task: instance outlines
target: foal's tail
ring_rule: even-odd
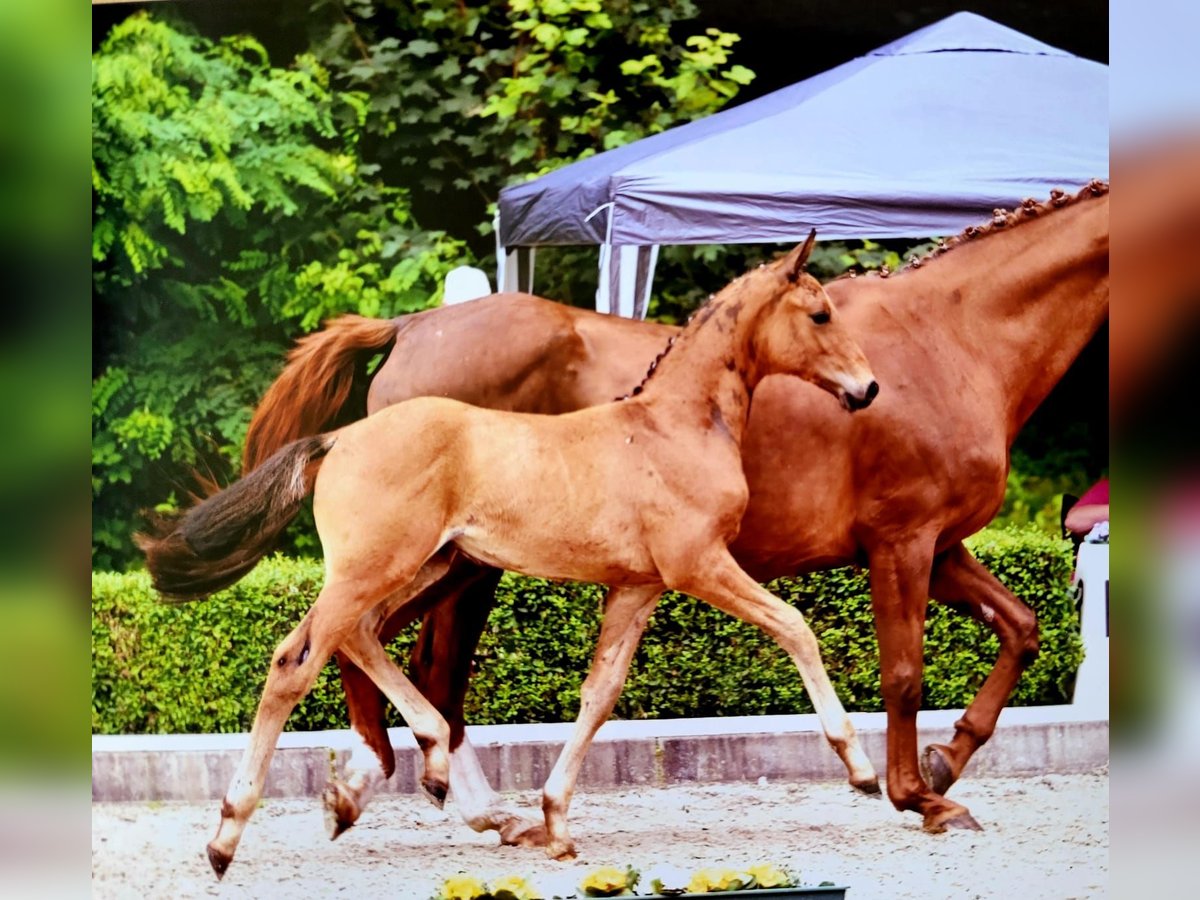
[[[248,429],[243,456],[243,473],[251,472],[282,447],[298,438],[334,430],[366,415],[365,365],[373,354],[387,351],[396,339],[396,321],[345,315],[332,320],[320,331],[300,339],[288,355],[287,365],[264,395],[255,411]]]
[[[135,534],[135,541],[144,554],[156,588],[166,601],[197,600],[238,581],[269,551],[275,539],[298,512],[313,483],[321,461],[336,440],[335,434],[324,434],[295,441],[282,448],[249,475],[185,511],[154,517],[150,534]]]

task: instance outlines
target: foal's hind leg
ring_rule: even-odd
[[[850,785],[866,794],[879,795],[880,789],[875,769],[861,747],[856,732],[835,692],[821,659],[817,640],[800,612],[769,592],[743,571],[725,547],[721,546],[679,573],[665,573],[668,588],[687,593],[764,630],[788,653],[797,667],[829,742],[848,770]]]
[[[448,788],[450,771],[449,744],[450,729],[448,723],[389,658],[385,650],[378,642],[375,623],[364,623],[341,645],[345,652],[381,689],[404,716],[425,756],[425,773],[421,780],[421,787],[439,808],[443,805]]]
[[[567,827],[567,812],[588,747],[595,733],[611,713],[623,687],[631,660],[662,590],[661,584],[635,587],[612,588],[607,595],[601,630],[591,668],[581,688],[580,710],[572,736],[563,749],[544,787],[543,804],[547,833],[546,852],[552,859],[574,858],[575,849]]]
[[[353,678],[362,680],[348,682],[357,693],[347,692],[351,707],[355,745],[343,779],[331,779],[323,793],[323,798],[331,839],[335,839],[355,823],[371,797],[394,769],[394,757],[384,722],[383,698],[371,677],[349,660],[342,662],[346,652],[344,646],[338,654],[344,680],[348,671]],[[394,593],[361,619],[357,628],[370,630],[376,637],[381,628],[400,619],[397,630],[411,620],[412,615],[404,617],[405,610],[414,606],[413,599],[446,575],[453,557],[453,552],[444,551],[425,563],[415,579],[406,587]],[[373,708],[377,716],[362,722],[363,713]],[[412,614],[420,611],[412,607]]]
[[[380,595],[362,583],[340,582],[331,578],[322,590],[316,602],[302,621],[279,645],[273,655],[269,673],[250,736],[250,744],[243,756],[222,804],[220,825],[216,836],[208,845],[209,860],[218,878],[223,875],[232,859],[249,818],[261,797],[274,748],[288,716],[296,704],[310,689],[321,669],[334,650],[349,634],[362,615],[378,601]]]
[[[379,641],[385,646],[422,611],[425,617],[409,665],[412,681],[451,725],[451,790],[457,811],[474,831],[497,830],[503,845],[544,846],[545,822],[525,815],[493,790],[464,729],[463,705],[474,651],[491,609],[500,571],[471,562],[457,555],[447,575],[389,617],[380,630]],[[342,779],[330,783],[325,796],[333,838],[355,822],[361,812],[360,789],[367,795],[394,771],[395,762],[386,726],[387,699],[371,679],[342,652],[336,655],[345,689],[356,746]]]
[[[1000,650],[996,663],[979,691],[955,726],[955,735],[949,744],[936,744],[926,747],[921,756],[922,773],[936,794],[944,794],[959,777],[973,753],[991,737],[1000,714],[1021,674],[1038,655],[1038,627],[1035,613],[1002,584],[959,543],[935,560],[930,586],[931,597],[959,611],[967,613],[990,627],[999,637]]]

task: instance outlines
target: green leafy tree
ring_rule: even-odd
[[[312,13],[314,53],[350,87],[368,93],[367,130],[386,141],[379,154],[412,173],[411,182],[436,193],[448,188],[474,192],[483,204],[494,203],[501,187],[714,112],[754,78],[751,70],[731,62],[731,49],[739,37],[710,28],[679,41],[677,24],[697,16],[691,0],[627,0],[603,3],[597,0],[386,0],[382,2],[322,0]]]
[[[93,309],[96,359],[93,384],[93,564],[112,567],[131,558],[130,536],[141,508],[180,501],[193,486],[188,472],[195,467],[221,481],[233,473],[250,411],[278,366],[288,339],[339,312],[389,316],[435,303],[444,273],[466,253],[464,245],[442,233],[421,230],[412,219],[407,192],[377,180],[378,167],[364,163],[358,148],[369,104],[365,94],[333,88],[329,70],[311,55],[298,56],[288,68],[272,67],[262,46],[250,36],[230,37],[215,43],[139,13],[116,26],[93,58]]]
[[[323,1],[309,18],[315,54],[349,87],[370,93],[366,128],[388,170],[411,187],[424,219],[446,226],[451,218],[473,222],[480,237],[492,234],[492,215],[501,188],[719,110],[753,79],[753,72],[732,60],[737,35],[692,24],[698,9],[690,0],[511,0],[384,0],[380,2]],[[597,278],[596,248],[547,248],[538,256],[538,293],[569,303],[590,305]],[[489,243],[478,238],[475,247],[486,265],[492,265]],[[671,256],[691,261],[692,248],[676,248]],[[659,283],[672,283],[682,271],[667,270]],[[688,290],[688,299],[698,303],[705,292]]]

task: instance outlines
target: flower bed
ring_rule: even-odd
[[[631,868],[606,867],[589,872],[576,888],[559,886],[550,890],[518,876],[506,876],[487,883],[473,876],[461,874],[446,879],[440,891],[430,900],[567,900],[598,897],[669,897],[686,899],[720,893],[726,897],[752,897],[761,900],[790,900],[802,897],[820,897],[830,900],[845,898],[848,887],[826,882],[816,885],[801,885],[797,878],[778,866],[764,863],[741,869],[708,867],[690,873],[673,866],[660,866],[644,875]]]

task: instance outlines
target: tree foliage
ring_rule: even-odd
[[[383,0],[377,3],[324,0],[314,8],[314,51],[352,87],[371,93],[367,129],[379,144],[379,154],[414,191],[416,201],[435,220],[440,212],[474,220],[480,235],[489,235],[500,188],[718,111],[754,78],[753,71],[733,61],[737,35],[691,25],[698,12],[692,0],[625,0],[603,3],[594,0],[474,0]],[[655,289],[664,298],[652,314],[679,320],[738,270],[745,254],[738,248],[664,248]],[[598,279],[595,247],[556,247],[539,250],[537,292],[564,302],[590,306]],[[486,245],[475,244],[485,267],[495,263]],[[449,187],[455,200],[447,206],[443,194]]]
[[[94,562],[111,566],[129,557],[128,536],[142,507],[175,502],[192,486],[188,470],[196,466],[222,480],[231,475],[251,409],[277,368],[288,339],[339,312],[387,315],[423,308],[435,300],[445,271],[465,254],[462,243],[439,232],[422,231],[412,219],[407,192],[376,179],[378,167],[364,162],[359,152],[368,97],[333,87],[330,71],[308,53],[285,68],[272,67],[260,42],[243,35],[212,42],[139,13],[118,24],[93,58],[93,295],[96,362],[93,385]]]
[[[322,0],[312,10],[314,52],[351,88],[369,94],[366,128],[380,140],[379,154],[412,176],[405,181],[432,191],[472,191],[485,203],[494,203],[502,187],[718,110],[754,77],[750,70],[730,60],[738,36],[710,28],[680,39],[678,26],[698,13],[691,0],[505,0],[347,0]]]

